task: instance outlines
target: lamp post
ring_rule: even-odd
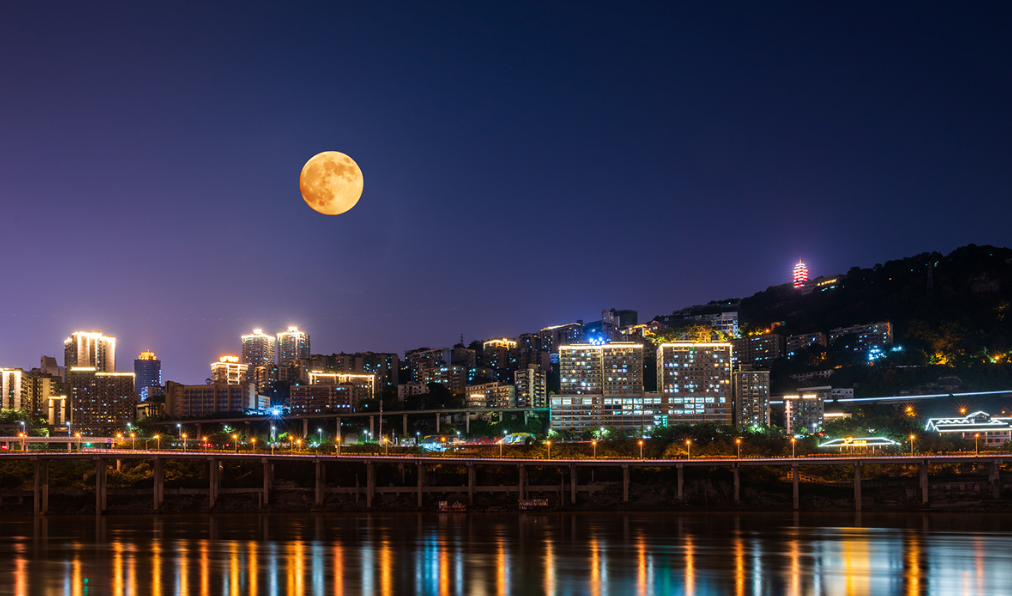
[[[500,446],[500,458],[503,458],[503,445],[504,439],[502,439],[498,442]]]
[[[322,428],[318,428],[318,437],[319,435],[318,444],[321,445],[322,445]]]
[[[979,455],[979,433],[975,433],[975,455]]]
[[[597,442],[596,440],[592,440],[593,452],[593,459],[596,459],[596,446]]]
[[[186,440],[187,436],[184,432],[181,436],[183,451],[185,454],[186,450]]]
[[[132,432],[130,434],[132,446],[131,449],[135,451],[136,437],[136,433]]]
[[[122,433],[117,433],[116,438],[122,440],[123,436]]]
[[[686,441],[687,449],[687,459],[691,459],[691,439],[687,439]]]
[[[791,441],[792,453],[792,458],[796,458],[796,451],[795,449],[796,439],[792,437],[790,440]]]
[[[155,435],[156,443],[156,449],[160,451],[160,435]]]
[[[736,438],[737,456],[738,459],[742,458],[741,457],[741,440],[740,438]]]
[[[250,441],[251,443],[251,451],[255,453],[256,451],[255,447],[256,443],[256,439],[255,437],[251,437]]]
[[[78,450],[80,453],[81,449],[81,433],[77,432],[79,433],[76,433],[76,436],[78,440]]]
[[[181,424],[179,423],[177,423],[177,432],[179,435],[181,439],[183,435],[181,429]]]
[[[644,459],[643,454],[643,447],[644,443],[642,439],[638,441],[640,454],[640,459],[642,460]]]
[[[237,434],[233,434],[232,437],[234,441],[235,445],[235,452],[237,455],[239,451],[238,446],[238,439]]]
[[[551,441],[550,439],[546,441],[547,445],[547,459],[551,460]]]
[[[389,454],[389,443],[388,438],[384,436],[383,439],[384,446],[385,450],[385,455],[388,456]]]
[[[915,435],[911,434],[909,437],[910,443],[910,450],[911,458],[914,454],[914,445]]]
[[[206,436],[202,438],[203,443],[203,447],[206,449],[209,447],[208,442],[208,436],[207,438]]]
[[[339,436],[337,437],[336,438],[336,455],[340,456],[341,442],[341,437]]]

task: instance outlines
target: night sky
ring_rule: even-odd
[[[7,2],[0,6],[0,248],[5,263],[0,318],[0,366],[32,368],[44,353],[62,359],[62,340],[74,330],[100,330],[118,338],[119,369],[130,371],[137,353],[151,349],[162,359],[165,379],[200,384],[219,355],[239,352],[239,336],[258,326],[273,334],[294,323],[310,333],[314,353],[403,350],[526,332],[579,319],[597,320],[603,308],[636,308],[642,319],[708,300],[746,296],[788,280],[792,265],[803,258],[815,276],[934,250],[945,252],[969,243],[1009,246],[1012,195],[1012,3],[865,3],[661,2],[644,4],[573,2],[292,3],[200,2],[51,3]],[[363,168],[366,189],[356,208],[341,216],[318,215],[303,202],[298,187],[299,170],[312,155],[325,150],[345,151]]]

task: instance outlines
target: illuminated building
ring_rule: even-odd
[[[659,392],[668,398],[669,409],[667,413],[674,422],[694,424],[708,422],[731,425],[733,421],[731,364],[732,358],[732,343],[700,343],[683,341],[660,344],[657,349],[657,385]]]
[[[893,343],[893,330],[890,322],[879,322],[875,323],[857,325],[832,329],[829,334],[829,344],[833,345],[842,338],[848,337],[848,343],[844,347],[851,350],[861,352],[869,351],[875,348],[881,349]]]
[[[135,390],[138,394],[145,393],[148,387],[159,387],[162,385],[161,370],[161,363],[153,352],[142,352],[134,362]]]
[[[802,289],[802,294],[807,295],[813,293],[818,293],[831,290],[840,287],[845,275],[836,275],[828,277],[820,276],[805,283]]]
[[[289,407],[292,414],[311,414],[353,412],[358,401],[355,397],[356,392],[354,387],[348,384],[325,385],[303,385],[293,386],[290,391]]]
[[[241,362],[250,367],[246,370],[260,366],[273,366],[275,363],[275,347],[276,341],[274,337],[263,333],[261,329],[254,329],[252,333],[241,337]]]
[[[411,381],[415,383],[425,383],[425,376],[430,376],[429,369],[439,368],[451,365],[452,359],[452,353],[450,348],[440,348],[434,349],[422,348],[420,349],[412,350],[405,353],[405,359],[408,365],[411,376]]]
[[[470,386],[466,387],[467,403],[468,407],[509,408],[516,407],[516,388],[514,385],[500,382],[494,382],[485,384]]]
[[[397,385],[400,361],[398,355],[394,353],[384,353],[364,352],[347,354],[343,353],[328,355],[312,355],[308,358],[301,358],[286,365],[278,368],[280,380],[295,382],[308,383],[310,372],[371,374],[375,376],[378,387],[392,387]]]
[[[66,370],[72,367],[90,367],[102,372],[115,372],[115,352],[116,338],[104,336],[100,331],[84,332],[79,331],[72,334],[65,341],[64,366]]]
[[[794,268],[793,275],[793,287],[796,289],[802,289],[808,280],[808,267],[802,262],[800,260]]]
[[[211,378],[213,383],[217,383],[233,385],[237,385],[248,382],[248,365],[239,362],[239,357],[233,356],[222,356],[219,361],[211,364]]]
[[[818,445],[820,449],[839,449],[841,453],[872,453],[886,448],[891,449],[896,449],[902,447],[900,443],[884,437],[847,437],[826,441]]]
[[[824,418],[824,406],[826,398],[833,391],[831,386],[820,387],[798,388],[797,393],[783,396],[784,412],[784,427],[788,435],[806,432],[815,433],[822,425]]]
[[[941,418],[929,418],[925,427],[925,431],[934,431],[944,435],[957,435],[964,439],[974,439],[975,435],[979,435],[980,443],[989,447],[1001,447],[1007,442],[1012,441],[1012,418],[993,416],[981,410],[961,417]]]
[[[70,420],[76,428],[91,432],[88,425],[99,424],[110,424],[122,426],[134,420],[137,399],[134,390],[134,374],[97,371],[94,367],[70,367],[66,369],[70,388]],[[95,428],[94,432],[102,432],[101,428]]]
[[[533,364],[515,372],[516,401],[517,407],[537,407],[542,408],[547,407],[547,392],[546,373],[544,369],[536,364]]]
[[[314,371],[309,373],[309,378],[308,385],[348,385],[354,389],[354,397],[355,403],[361,400],[372,399],[375,395],[375,376],[370,374],[338,373],[328,373],[320,371]]]
[[[541,349],[551,353],[558,353],[561,346],[582,342],[584,328],[582,320],[579,320],[575,323],[547,327],[542,329],[539,334],[541,338]]]
[[[425,384],[432,383],[436,383],[441,384],[453,394],[463,394],[465,390],[468,374],[468,370],[461,366],[450,365],[424,369],[424,374],[421,382]]]
[[[299,331],[297,327],[288,327],[287,331],[277,333],[277,352],[278,358],[277,362],[279,366],[283,366],[298,359],[305,358],[310,358],[311,353],[310,346],[310,338],[309,334]]]
[[[498,338],[485,341],[482,345],[483,353],[482,363],[496,372],[496,378],[501,381],[511,380],[513,371],[517,370],[518,362],[518,345],[516,341],[508,338]]]
[[[750,336],[732,340],[734,361],[736,365],[769,368],[776,359],[786,355],[786,341],[783,336],[772,333],[767,333],[756,336]]]
[[[734,392],[734,424],[739,427],[748,426],[770,426],[770,372],[766,370],[740,370],[733,373],[735,391]]]
[[[31,412],[32,405],[28,395],[25,391],[22,383],[24,374],[23,369],[17,368],[0,368],[0,408],[12,410],[25,410]]]
[[[797,352],[812,346],[821,346],[824,348],[828,346],[827,337],[825,333],[819,332],[814,333],[794,335],[787,337],[787,352],[788,358],[793,358]]]
[[[630,395],[643,393],[643,345],[634,343],[617,342],[603,345],[579,344],[572,344],[560,347],[560,360],[561,394],[574,395]]]
[[[670,397],[660,393],[647,393],[636,395],[618,396],[554,395],[550,397],[550,406],[551,428],[556,431],[569,430],[579,432],[608,428],[624,430],[649,430],[683,422],[680,418],[684,407],[681,398]]]
[[[34,368],[30,373],[25,373],[21,380],[23,396],[23,400],[29,404],[32,415],[44,417],[48,420],[58,420],[58,422],[50,422],[50,424],[62,424],[66,419],[66,395],[67,391],[61,378]]]
[[[246,382],[235,384],[216,383],[201,385],[185,385],[171,381],[166,383],[165,398],[165,415],[172,418],[195,417],[202,417],[220,413],[240,413],[247,409],[261,409],[262,404],[253,384]]]

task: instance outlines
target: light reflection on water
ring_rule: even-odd
[[[902,515],[658,514],[554,514],[537,515],[425,514],[19,518],[0,520],[0,594],[81,596],[150,594],[154,596],[212,595],[249,596],[356,594],[492,595],[521,594],[661,595],[770,594],[837,596],[875,594],[1012,594],[1012,516],[918,514]]]

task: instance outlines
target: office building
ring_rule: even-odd
[[[643,345],[624,342],[616,342],[602,345],[572,344],[560,347],[561,394],[572,395],[634,395],[643,393]]]
[[[483,384],[466,387],[466,402],[469,407],[506,408],[511,408],[516,407],[516,387],[512,384],[497,382]]]
[[[301,358],[309,358],[311,355],[309,334],[302,332],[296,327],[288,327],[287,331],[277,333],[277,364],[281,367]]]
[[[893,330],[890,322],[879,322],[875,323],[857,325],[832,329],[829,334],[829,345],[835,345],[841,338],[846,340],[845,349],[861,352],[867,352],[875,349],[882,350],[887,346],[893,343]]]
[[[768,333],[760,335],[752,336],[732,340],[734,361],[739,366],[762,368],[770,368],[775,360],[786,355],[786,341],[784,337],[773,333]]]
[[[166,383],[165,394],[165,415],[171,418],[204,417],[221,413],[240,413],[248,409],[260,409],[261,401],[257,395],[253,384],[246,382],[236,384],[216,383],[201,385],[185,385],[171,381]]]
[[[247,365],[247,371],[254,369],[259,366],[270,366],[276,364],[275,359],[275,355],[276,341],[274,337],[263,333],[262,329],[254,329],[252,333],[241,337],[241,362]]]
[[[86,332],[77,331],[65,340],[64,365],[65,370],[71,367],[92,368],[99,372],[115,372],[115,354],[116,338],[105,336],[100,331]]]
[[[824,348],[828,347],[827,337],[825,333],[819,332],[793,335],[787,338],[787,352],[788,358],[794,358],[795,354],[803,350],[813,346],[820,346]]]
[[[741,370],[733,372],[734,384],[734,424],[739,427],[763,426],[770,426],[770,370]]]
[[[239,362],[239,357],[233,356],[222,356],[219,361],[211,364],[211,377],[212,383],[235,385],[243,384],[248,382],[248,365]]]
[[[728,343],[671,342],[658,346],[656,358],[657,366],[657,385],[659,392],[668,398],[669,410],[668,415],[679,423],[695,424],[705,422],[731,425],[733,422],[732,385],[731,367],[732,345]]]
[[[109,428],[93,427],[88,426],[98,424],[122,426],[134,422],[135,410],[137,399],[134,390],[134,374],[97,371],[94,367],[67,367],[66,372],[70,389],[70,420],[76,429],[86,433],[105,432]]]
[[[139,394],[146,393],[146,389],[150,387],[159,387],[162,385],[161,370],[161,362],[157,358],[154,353],[148,351],[140,354],[134,362],[135,388],[135,392]]]
[[[289,405],[292,415],[311,414],[353,412],[359,400],[356,396],[357,392],[354,386],[350,384],[317,384],[313,385],[300,385],[291,387]]]
[[[825,400],[831,393],[833,387],[827,386],[799,388],[796,393],[783,396],[784,412],[784,428],[788,435],[806,433],[814,433],[820,428],[824,420],[825,406]]]
[[[515,372],[516,402],[517,407],[535,407],[542,408],[547,407],[547,392],[546,373],[544,369],[537,365],[531,365]]]

